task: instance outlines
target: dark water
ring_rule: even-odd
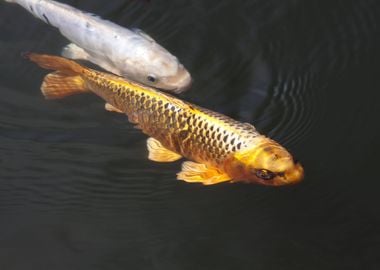
[[[142,28],[179,58],[194,76],[194,87],[181,97],[203,106],[254,124],[260,131],[283,143],[303,164],[307,173],[304,182],[296,186],[276,188],[241,184],[225,184],[204,187],[174,180],[181,163],[159,164],[147,160],[146,137],[132,127],[123,116],[104,111],[104,102],[91,95],[76,96],[59,101],[45,101],[38,90],[45,71],[19,57],[22,50],[57,54],[67,42],[56,30],[34,18],[15,5],[0,3],[0,270],[27,269],[344,269],[380,269],[380,226],[379,125],[380,69],[379,40],[380,4],[377,0],[345,1],[294,0],[212,1],[195,0],[157,1],[120,0],[108,1],[65,1],[81,9],[93,12],[124,26]]]

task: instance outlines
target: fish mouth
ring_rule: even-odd
[[[173,88],[167,91],[170,91],[176,94],[179,94],[184,92],[191,88],[192,84],[192,81],[190,77],[190,81],[185,84],[184,86],[178,87]]]
[[[281,182],[283,182],[283,184],[288,185],[296,184],[302,181],[304,177],[304,170],[301,164],[300,163],[296,163],[294,167],[290,170],[284,173],[284,175],[282,179],[281,178]]]
[[[172,92],[176,94],[179,94],[187,90],[191,87],[192,83],[192,79],[190,73],[181,65],[179,68],[179,72],[175,75],[170,77],[166,77],[163,81],[163,85],[160,88],[166,91],[168,91]]]

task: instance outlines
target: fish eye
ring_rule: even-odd
[[[156,82],[157,79],[156,78],[154,75],[148,75],[147,78],[148,81],[152,83]]]
[[[256,170],[256,173],[255,171],[256,176],[260,178],[261,179],[266,180],[270,180],[274,178],[275,177],[275,173],[272,172],[268,170],[262,169],[258,169],[260,170]]]

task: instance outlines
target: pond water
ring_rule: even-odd
[[[83,10],[95,13],[126,27],[140,27],[180,59],[194,77],[192,89],[179,97],[254,125],[260,131],[286,146],[305,167],[305,180],[298,185],[278,188],[243,184],[225,184],[206,186],[182,182],[175,179],[181,163],[161,164],[147,160],[146,136],[134,128],[123,115],[105,112],[103,101],[93,95],[80,95],[57,101],[45,101],[38,89],[46,72],[19,56],[22,52],[29,51],[56,54],[69,42],[56,30],[33,17],[17,5],[0,2],[0,270],[37,269],[266,269],[380,269],[380,250],[379,141],[380,60],[379,33],[380,4],[377,0],[347,1],[292,0],[214,1],[193,0],[159,1],[120,0],[108,1],[62,1]]]

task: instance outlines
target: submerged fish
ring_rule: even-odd
[[[189,182],[200,182],[207,185],[228,181],[238,181],[253,182],[268,185],[282,185],[295,183],[301,181],[303,177],[303,169],[282,146],[270,139],[258,133],[254,127],[247,123],[241,123],[225,116],[197,106],[156,90],[107,73],[97,71],[84,67],[73,61],[61,57],[31,53],[25,56],[45,69],[57,70],[45,76],[41,89],[45,97],[49,99],[61,98],[68,95],[91,91],[105,100],[107,110],[123,113],[127,115],[129,120],[150,137],[147,141],[149,159],[159,162],[173,162],[183,157],[193,160],[184,162],[182,166],[182,171],[177,174],[177,178]]]
[[[47,0],[6,0],[4,1],[17,3],[22,6],[36,17],[53,26],[58,28],[62,34],[72,42],[64,48],[62,54],[66,57],[73,59],[80,59],[87,60],[96,64],[108,71],[113,73],[139,82],[144,84],[178,93],[187,89],[191,83],[191,76],[178,59],[158,44],[149,36],[140,30],[131,31],[107,20],[103,20],[99,17],[83,12],[65,4]]]

